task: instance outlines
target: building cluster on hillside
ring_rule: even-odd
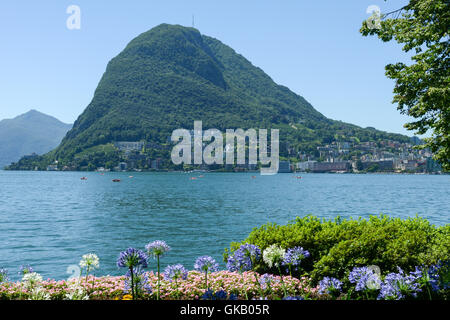
[[[317,151],[313,153],[298,152],[296,159],[279,161],[279,173],[298,171],[318,173],[333,172],[339,173],[354,172],[403,172],[426,173],[438,173],[442,170],[440,165],[432,157],[432,153],[426,149],[414,149],[414,145],[421,141],[413,138],[410,143],[404,143],[393,141],[365,142],[361,143],[349,142],[335,142],[322,146],[317,147]],[[121,141],[113,144],[121,153],[121,161],[113,168],[98,167],[96,171],[122,171],[135,170],[139,171],[143,169],[154,170],[165,169],[165,162],[160,156],[151,157],[144,151],[147,149],[167,151],[171,145],[151,144],[142,141],[134,142]],[[247,163],[236,165],[225,165],[224,169],[228,171],[251,171],[259,169],[257,165]],[[49,171],[59,170],[57,162],[47,167]],[[211,166],[203,165],[198,169],[211,170]]]
[[[419,142],[417,138],[413,138],[410,143],[403,143],[395,141],[387,141],[356,143],[346,142],[336,142],[323,146],[318,147],[316,154],[308,154],[300,152],[298,156],[299,160],[295,166],[295,170],[299,171],[316,172],[404,172],[427,173],[436,173],[441,171],[441,166],[432,157],[432,153],[427,149],[415,149],[413,146]]]
[[[123,141],[121,142],[115,142],[114,146],[123,152],[123,161],[119,163],[119,165],[114,168],[115,171],[140,170],[139,168],[145,167],[149,169],[158,170],[162,168],[162,159],[160,158],[151,159],[145,153],[145,148],[162,149],[164,146],[157,144],[147,144],[143,141],[135,142],[129,142]],[[102,170],[103,168],[98,169]]]

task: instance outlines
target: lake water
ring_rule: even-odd
[[[371,214],[385,213],[395,217],[408,218],[417,214],[437,225],[448,224],[450,219],[450,176],[424,175],[405,175],[301,174],[302,179],[297,179],[298,174],[280,174],[273,176],[261,176],[257,173],[206,173],[200,178],[198,173],[107,173],[53,172],[14,172],[0,171],[0,267],[8,268],[11,278],[17,279],[19,266],[28,263],[46,278],[64,279],[70,276],[66,272],[68,266],[78,263],[83,253],[96,252],[100,258],[101,267],[96,275],[118,275],[125,272],[116,268],[116,260],[119,252],[131,246],[143,249],[148,242],[159,239],[164,240],[172,247],[172,251],[162,260],[162,264],[182,263],[191,270],[197,256],[208,255],[215,257],[223,269],[222,255],[224,248],[229,246],[230,242],[243,240],[253,228],[269,222],[284,224],[298,216],[312,214],[321,217],[332,218],[338,215],[345,217],[367,217]],[[115,178],[121,179],[120,183],[111,182]],[[80,180],[83,175],[87,180]]]

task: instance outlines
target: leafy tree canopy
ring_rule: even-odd
[[[450,126],[450,98],[449,91],[450,77],[449,58],[450,0],[411,0],[409,4],[395,11],[380,16],[376,14],[364,22],[360,31],[364,36],[377,35],[382,41],[387,42],[393,40],[403,45],[403,51],[409,52],[413,49],[412,64],[408,65],[400,62],[386,66],[386,76],[396,81],[393,102],[398,104],[398,108],[402,114],[406,114],[416,119],[404,126],[410,130],[416,130],[417,134],[425,134],[430,130],[432,134],[421,147],[429,147],[435,155],[435,159],[440,162],[445,170],[450,170],[450,142],[449,138]]]

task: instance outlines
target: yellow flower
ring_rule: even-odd
[[[123,300],[132,300],[133,299],[132,295],[124,295],[122,299]]]

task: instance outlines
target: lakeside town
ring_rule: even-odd
[[[405,143],[394,141],[364,142],[360,143],[344,141],[340,142],[333,141],[332,143],[317,147],[316,151],[308,153],[287,148],[288,157],[281,157],[279,164],[279,173],[300,172],[323,173],[373,173],[377,172],[394,173],[440,174],[442,170],[440,164],[433,159],[430,150],[413,148],[422,142],[416,137],[412,137],[410,143]],[[212,165],[186,166],[179,168],[170,167],[170,160],[166,160],[163,155],[170,150],[170,144],[150,144],[143,141],[122,141],[116,142],[110,147],[120,153],[117,163],[110,163],[106,166],[95,166],[95,163],[89,162],[88,155],[84,164],[80,169],[68,166],[59,167],[57,161],[47,167],[47,171],[72,171],[78,169],[82,171],[177,171],[181,169],[185,171],[193,170],[238,172],[255,171],[259,169],[259,165],[251,164],[225,165]],[[27,157],[33,158],[38,155],[31,155]]]
[[[404,143],[393,141],[387,141],[356,143],[346,142],[333,142],[325,146],[317,147],[317,152],[314,154],[299,153],[299,160],[291,170],[309,172],[384,172],[407,173],[440,173],[442,169],[439,163],[432,158],[433,154],[427,149],[417,149],[413,146],[420,144],[420,140],[416,137],[412,137],[410,143]]]

